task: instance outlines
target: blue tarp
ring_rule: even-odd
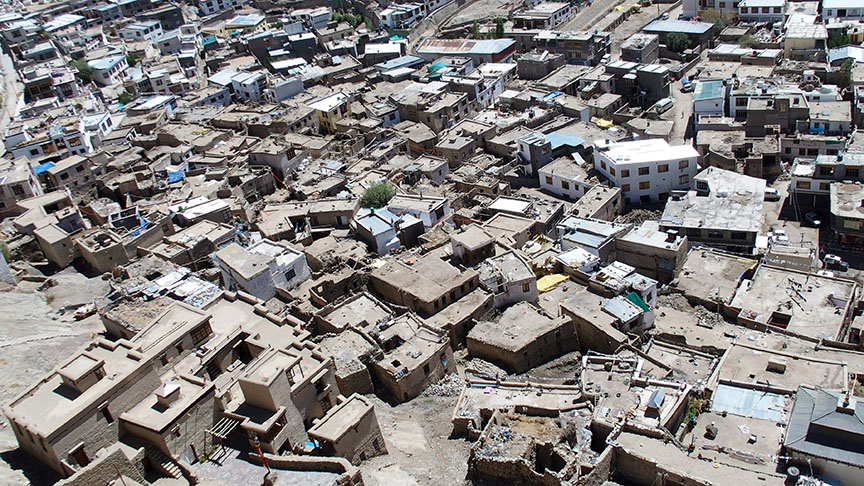
[[[182,180],[183,178],[183,171],[181,170],[182,171],[170,172],[168,174],[168,181],[169,183],[178,182]]]
[[[33,168],[33,173],[36,174],[40,174],[45,172],[56,165],[52,162],[47,162],[42,164],[41,164]]]
[[[546,140],[550,142],[553,151],[563,146],[577,147],[584,144],[585,140],[574,134],[558,132],[553,132],[545,135]]]

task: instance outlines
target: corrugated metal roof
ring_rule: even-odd
[[[783,395],[721,384],[717,388],[712,398],[712,412],[726,412],[742,416],[782,422],[785,399]]]
[[[675,20],[655,20],[642,29],[646,32],[666,32],[668,33],[675,32],[695,34],[702,34],[707,32],[715,26],[711,23]]]

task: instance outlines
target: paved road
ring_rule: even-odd
[[[12,118],[16,115],[18,99],[21,91],[21,87],[18,79],[18,75],[11,58],[6,52],[0,52],[0,69],[2,69],[3,77],[2,93],[3,99],[3,105],[0,111],[0,135],[4,134],[7,127]]]
[[[559,29],[563,31],[577,31],[588,30],[608,13],[616,6],[623,3],[626,0],[595,0],[589,5],[583,6],[575,16],[568,22]]]

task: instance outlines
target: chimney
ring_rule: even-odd
[[[180,397],[180,385],[173,382],[164,384],[156,390],[157,403],[161,406],[167,408]]]
[[[673,229],[670,229],[666,231],[666,242],[672,242],[676,241],[678,235],[678,231]]]

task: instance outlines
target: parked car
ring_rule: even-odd
[[[832,254],[826,254],[823,259],[826,268],[834,270],[843,271],[847,271],[849,267],[848,261],[847,263],[840,257],[836,255]]]
[[[778,201],[781,199],[780,192],[775,188],[765,188],[764,201]]]
[[[670,109],[675,104],[675,99],[670,97],[671,98],[664,98],[660,100],[648,110],[651,110],[658,114],[658,115],[664,113]]]
[[[669,15],[668,12],[664,12],[661,16],[662,21],[663,20],[667,20],[669,19]]]
[[[805,222],[815,227],[818,227],[822,225],[822,221],[817,212],[812,211],[805,214]]]
[[[694,83],[685,78],[681,81],[682,85],[681,92],[683,93],[692,92],[694,89]]]

